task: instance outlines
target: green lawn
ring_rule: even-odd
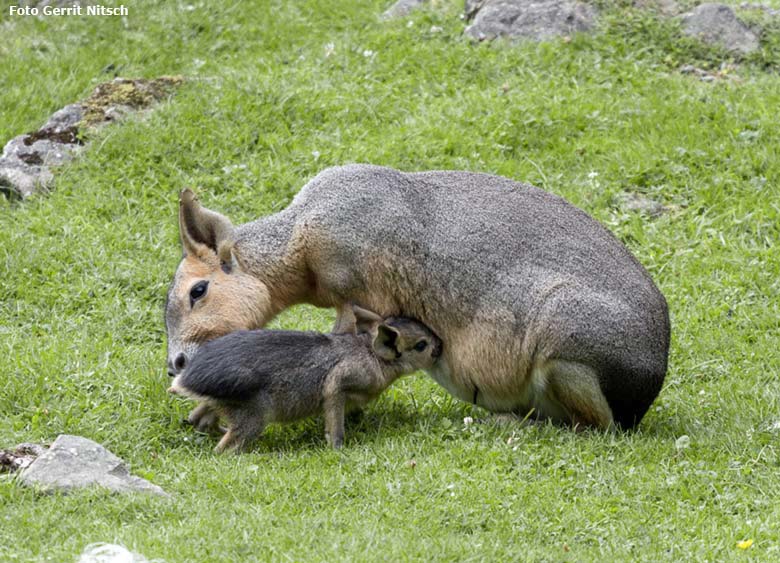
[[[133,471],[173,493],[170,499],[88,493],[41,496],[7,478],[0,479],[0,558],[4,561],[74,561],[88,543],[111,542],[164,561],[366,560],[539,561],[780,560],[780,125],[780,22],[768,23],[761,50],[710,83],[677,71],[684,64],[717,70],[729,55],[679,37],[678,24],[630,9],[631,1],[600,2],[604,12],[598,33],[540,44],[512,43],[472,44],[462,36],[461,1],[446,1],[391,24],[378,21],[388,2],[339,0],[207,3],[193,2],[131,2],[129,18],[8,18],[4,1],[0,25],[0,142],[40,126],[53,111],[88,94],[95,85],[112,78],[182,74],[192,79],[153,113],[99,131],[80,158],[58,172],[53,193],[21,202],[0,198],[0,448],[75,433],[98,441],[129,462]],[[657,281],[669,302],[674,327],[670,366],[663,391],[636,433],[580,433],[553,426],[464,425],[463,417],[484,418],[487,412],[456,401],[423,374],[403,380],[348,426],[346,447],[338,453],[326,447],[321,419],[272,429],[250,454],[221,457],[211,454],[214,441],[181,423],[191,405],[166,394],[163,300],[178,259],[177,191],[196,185],[204,203],[241,223],[283,208],[303,184],[324,167],[351,162],[370,162],[410,170],[453,168],[492,172],[533,183],[565,197],[603,222],[631,248]],[[283,314],[272,326],[328,330],[333,312],[301,307]],[[657,219],[620,209],[623,193],[640,193],[672,209]]]

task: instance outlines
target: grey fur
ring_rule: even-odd
[[[203,429],[218,422],[205,407],[228,418],[229,428],[216,450],[244,449],[269,423],[294,421],[325,412],[328,438],[333,447],[341,447],[344,437],[344,411],[351,406],[359,406],[375,398],[400,376],[424,368],[431,368],[441,353],[441,341],[424,326],[410,319],[377,317],[375,322],[361,325],[361,333],[324,334],[309,332],[266,330],[237,331],[204,344],[193,358],[188,368],[174,380],[171,391],[205,401],[199,408],[208,416],[193,420]],[[424,350],[414,349],[419,344]]]
[[[589,409],[603,413],[590,422],[597,426],[619,425],[630,428],[640,421],[660,390],[666,373],[670,331],[667,303],[645,270],[623,245],[594,219],[559,197],[529,185],[486,174],[449,171],[407,173],[371,165],[352,165],[325,170],[303,187],[288,208],[276,214],[235,228],[233,254],[241,272],[265,284],[275,306],[258,314],[266,323],[277,311],[297,302],[340,308],[348,302],[357,302],[385,316],[400,315],[417,318],[444,340],[444,357],[429,373],[454,396],[498,412],[526,412],[533,408],[542,416],[573,421],[586,420]],[[595,384],[609,408],[589,388]],[[180,336],[169,331],[169,346]],[[585,403],[577,407],[579,395]]]

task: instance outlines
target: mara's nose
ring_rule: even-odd
[[[168,372],[169,376],[174,377],[183,371],[186,365],[187,359],[184,353],[179,353],[172,361],[169,357],[168,364]]]

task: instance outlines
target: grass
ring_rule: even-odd
[[[634,10],[629,2],[602,2],[602,25],[595,34],[537,44],[501,42],[474,45],[462,37],[461,3],[447,0],[395,23],[377,20],[386,3],[320,0],[226,3],[133,2],[129,18],[17,18],[0,15],[0,140],[35,129],[57,108],[86,96],[95,85],[114,76],[186,75],[192,80],[152,113],[99,131],[80,158],[59,171],[53,193],[21,202],[0,198],[0,438],[2,447],[72,433],[95,439],[129,462],[133,471],[172,492],[171,500],[90,492],[42,497],[8,479],[0,480],[0,545],[3,561],[73,561],[90,542],[118,542],[150,558],[168,561],[363,560],[553,561],[780,560],[780,430],[780,252],[780,153],[780,25],[767,20],[762,49],[710,84],[677,72],[682,64],[717,70],[730,55],[679,36],[679,24]],[[250,454],[221,458],[210,453],[214,442],[180,423],[190,405],[167,397],[162,301],[179,256],[176,194],[183,185],[197,186],[205,203],[241,223],[283,208],[306,181],[327,165],[368,161],[409,170],[453,168],[492,172],[531,182],[567,198],[602,221],[636,253],[668,297],[673,321],[673,341],[667,385],[636,433],[576,433],[555,426],[464,425],[463,417],[484,418],[487,413],[453,399],[423,375],[404,379],[347,428],[347,447],[338,454],[325,447],[321,419],[272,429]],[[333,313],[300,306],[282,315],[273,326],[328,330]],[[625,192],[638,192],[673,209],[658,220],[623,210],[617,203]],[[748,538],[755,543],[744,551],[735,544]]]

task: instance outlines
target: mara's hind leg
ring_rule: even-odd
[[[552,360],[546,367],[548,388],[552,398],[566,410],[572,423],[576,428],[591,427],[606,429],[613,425],[613,414],[599,384],[597,373],[587,365],[575,362],[560,360]]]

